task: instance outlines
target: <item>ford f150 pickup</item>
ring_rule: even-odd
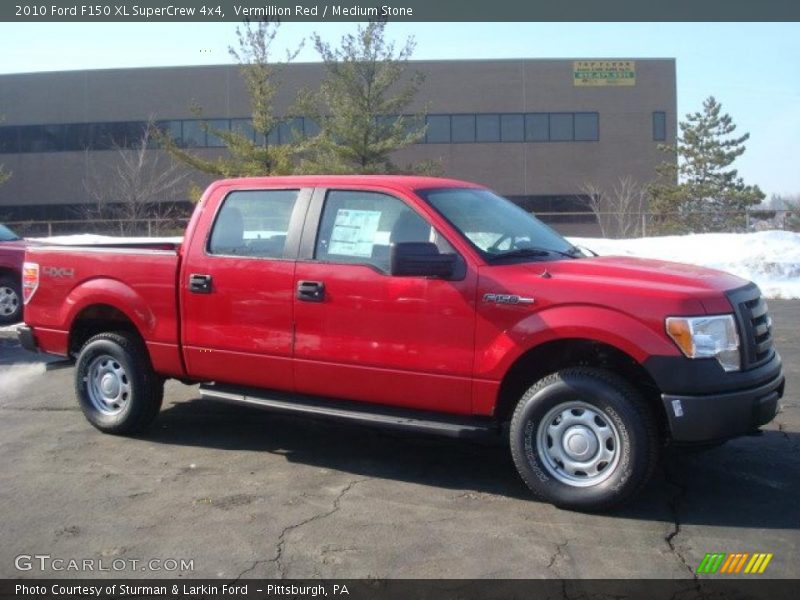
[[[75,390],[85,417],[102,432],[125,434],[143,430],[159,413],[166,377],[200,385],[201,396],[282,411],[453,435],[506,434],[517,470],[535,495],[559,506],[582,510],[602,510],[627,499],[646,483],[665,444],[709,444],[752,432],[773,418],[784,389],[781,361],[772,344],[772,322],[757,286],[724,272],[673,263],[629,258],[588,256],[528,213],[482,186],[456,180],[393,176],[308,176],[222,180],[209,186],[198,204],[181,244],[124,244],[69,248],[45,245],[28,248],[22,278],[26,325],[19,329],[24,347],[64,356],[75,363]]]

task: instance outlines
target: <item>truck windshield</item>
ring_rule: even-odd
[[[14,241],[20,239],[16,234],[6,227],[0,223],[0,241]]]
[[[581,252],[552,229],[510,201],[486,189],[458,188],[418,190],[417,193],[439,212],[490,262],[500,262],[506,259],[527,260],[551,259],[560,257],[575,258],[582,256]]]

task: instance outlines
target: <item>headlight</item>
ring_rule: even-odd
[[[733,315],[722,315],[718,316],[694,317],[670,317],[666,319],[666,329],[668,334],[685,355],[689,358],[716,358],[726,372],[740,370],[740,363],[739,340]]]

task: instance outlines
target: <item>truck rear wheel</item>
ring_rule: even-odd
[[[643,487],[654,470],[658,455],[658,437],[656,424],[652,414],[637,391],[624,380],[605,370],[593,368],[570,368],[547,376],[528,389],[519,401],[511,422],[510,433],[511,452],[518,471],[535,496],[563,508],[592,511],[607,509],[622,502]]]
[[[75,388],[82,411],[91,424],[103,432],[117,434],[131,434],[144,430],[159,413],[163,397],[163,381],[153,370],[145,347],[138,337],[126,332],[98,334],[88,340],[80,351],[75,370]]]

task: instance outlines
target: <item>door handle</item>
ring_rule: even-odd
[[[325,295],[325,287],[323,282],[311,281],[298,281],[297,288],[297,299],[310,302],[323,302]]]
[[[205,274],[190,274],[189,279],[189,292],[208,294],[212,292],[212,276]]]

